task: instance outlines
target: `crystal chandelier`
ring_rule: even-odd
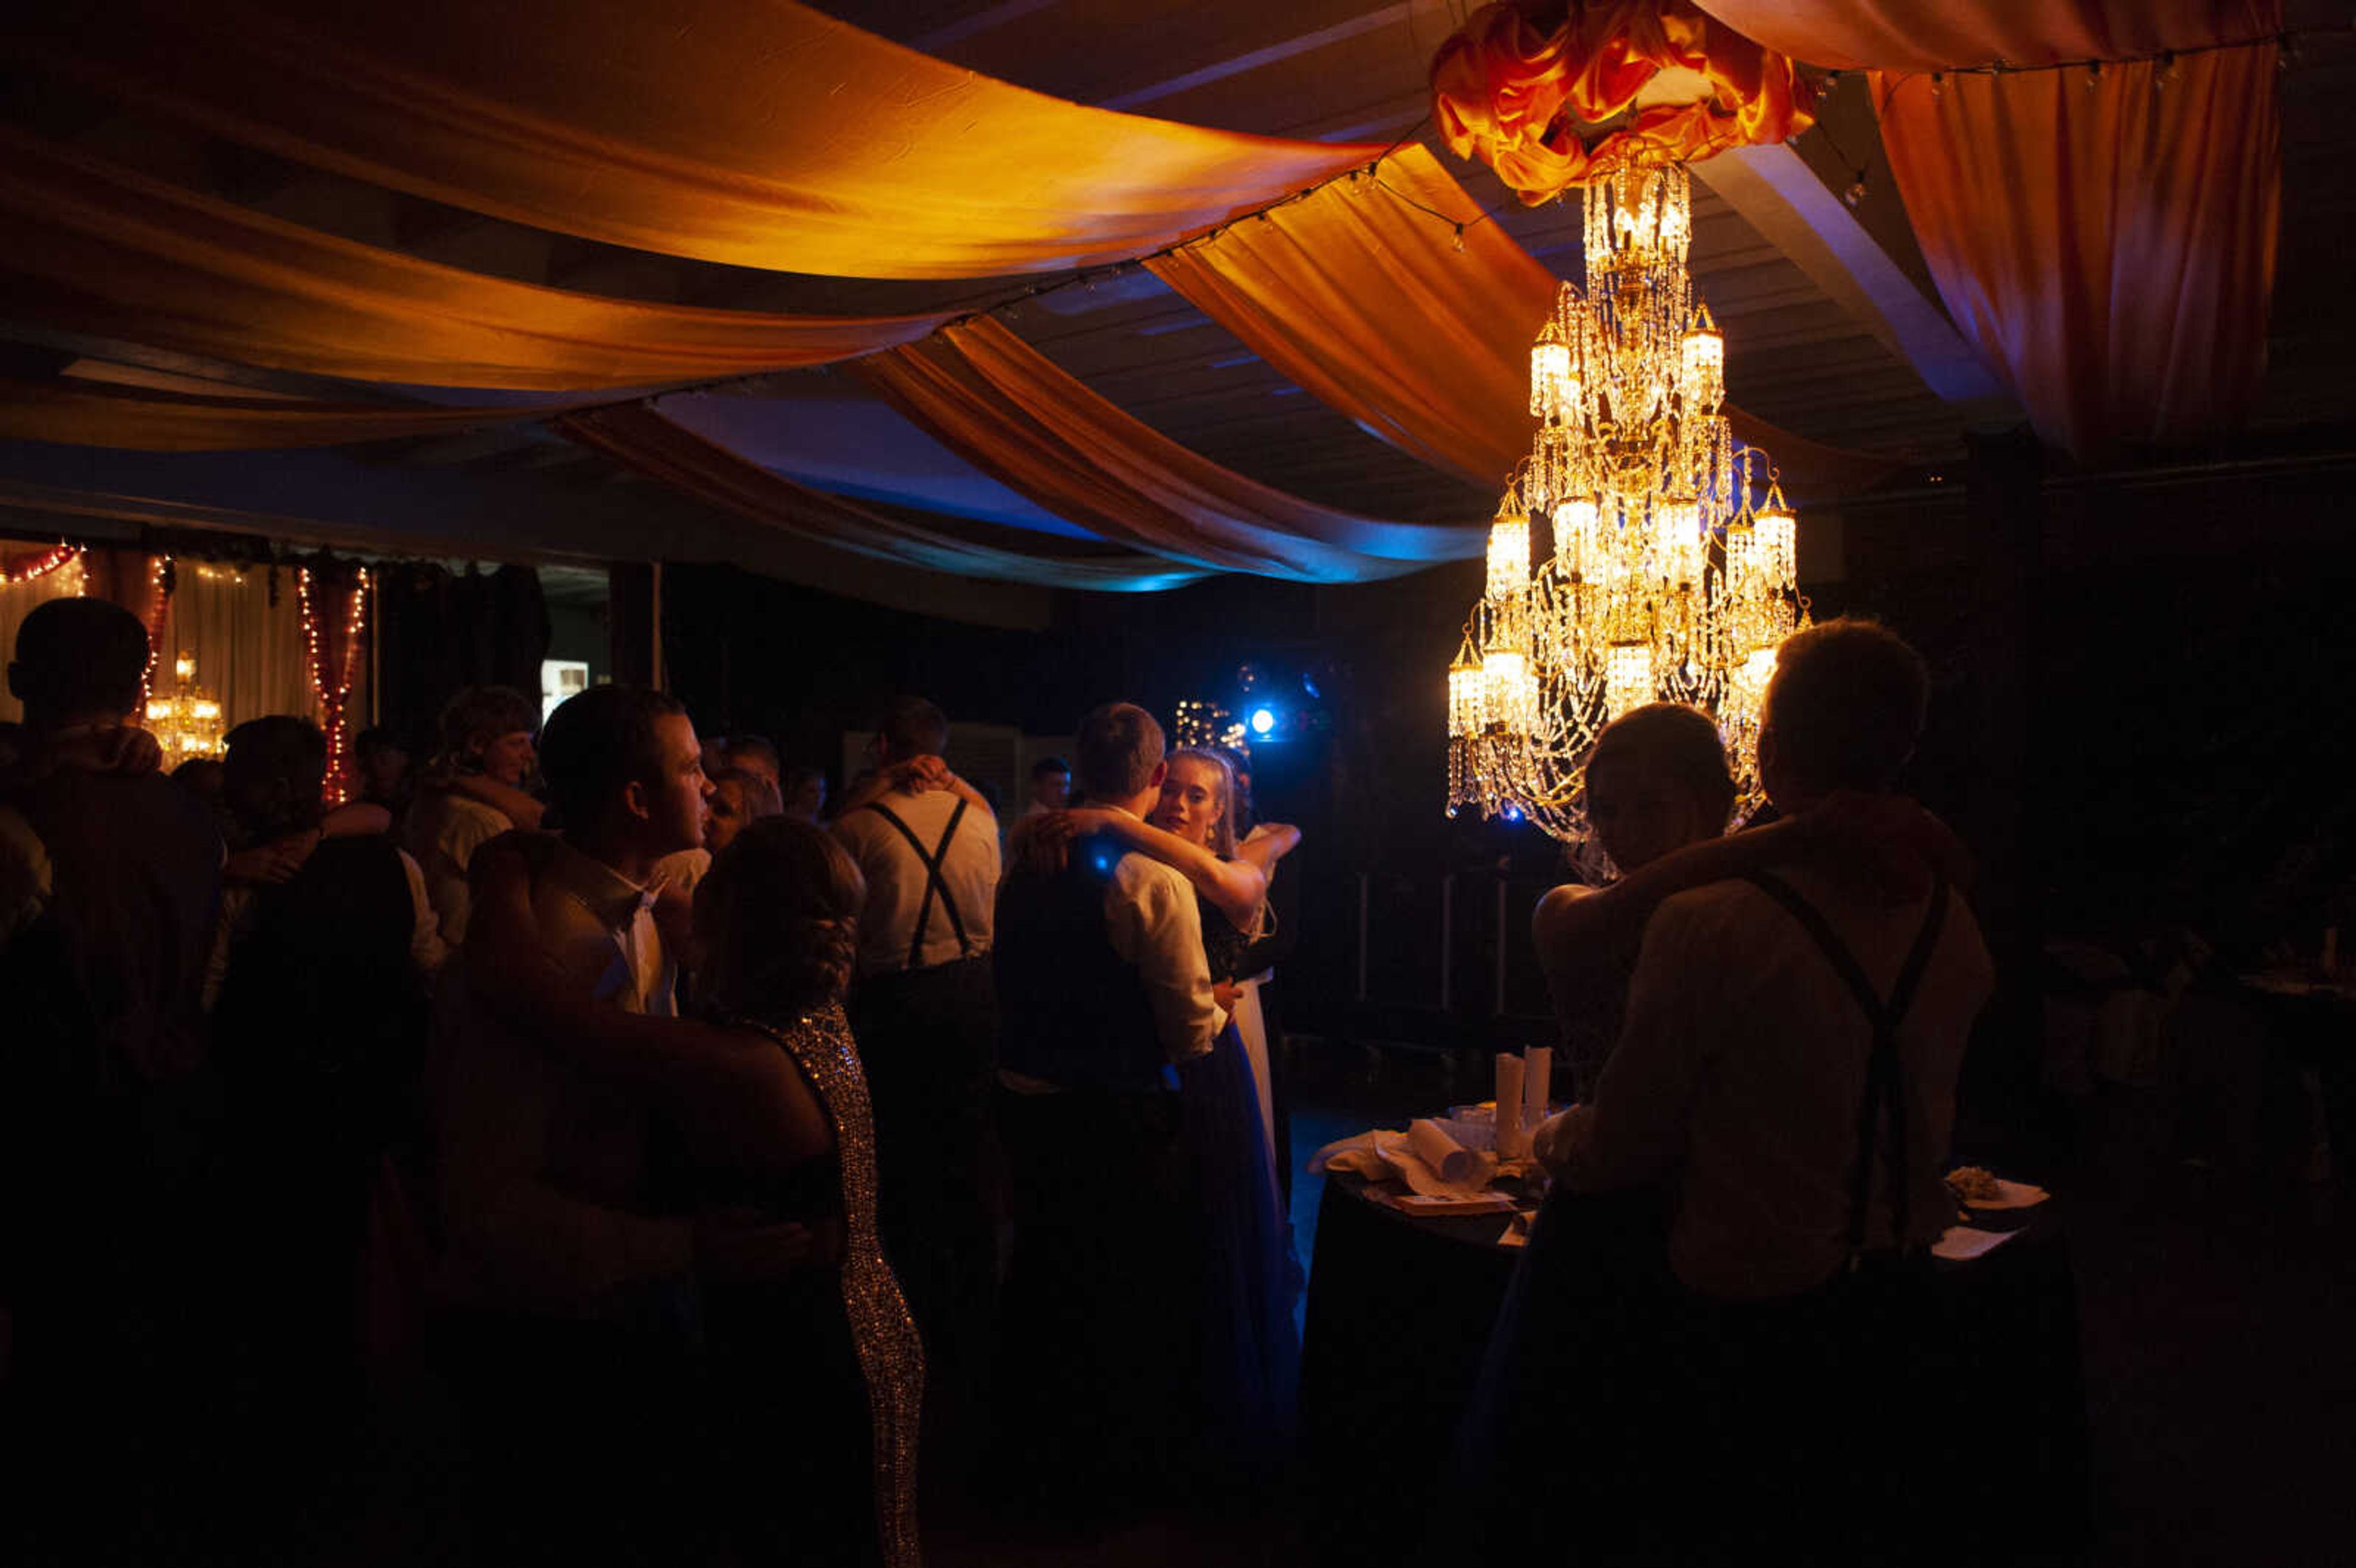
[[[164,766],[168,769],[191,759],[220,757],[224,752],[224,718],[221,704],[196,682],[196,662],[193,654],[184,650],[175,663],[176,688],[167,695],[153,695],[145,704],[146,728],[154,734],[163,753]]]
[[[1518,815],[1572,844],[1587,839],[1583,764],[1602,725],[1633,708],[1661,699],[1693,704],[1717,719],[1736,775],[1740,815],[1757,804],[1755,727],[1777,644],[1805,619],[1795,584],[1796,526],[1762,451],[1736,448],[1722,413],[1725,340],[1698,298],[1687,265],[1691,220],[1688,178],[1683,165],[1621,168],[1585,189],[1586,291],[1565,283],[1531,352],[1531,412],[1539,419],[1531,451],[1508,483],[1489,533],[1485,593],[1472,613],[1449,677],[1450,813],[1476,805],[1484,816]]]

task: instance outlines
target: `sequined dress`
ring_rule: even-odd
[[[921,1560],[915,1502],[924,1359],[918,1333],[879,1243],[875,1220],[876,1176],[873,1125],[863,1072],[851,1029],[840,1006],[831,1005],[783,1027],[749,1018],[737,1021],[774,1040],[796,1063],[814,1092],[834,1131],[845,1243],[840,1272],[840,1305],[864,1390],[872,1453],[875,1560],[885,1568],[916,1568]],[[771,1412],[776,1422],[794,1421],[798,1411]]]

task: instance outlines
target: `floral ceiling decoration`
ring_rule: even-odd
[[[1441,45],[1430,66],[1434,117],[1452,152],[1487,163],[1525,202],[1534,205],[1634,163],[1693,162],[1738,146],[1783,142],[1814,124],[1815,89],[1786,57],[1763,48],[1685,0],[1524,0],[1483,5]]]

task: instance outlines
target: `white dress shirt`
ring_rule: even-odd
[[[926,968],[987,953],[993,943],[995,894],[1001,869],[998,824],[987,807],[969,804],[941,859],[941,883],[955,901],[965,936],[962,945],[937,894],[925,911],[927,870],[905,837],[877,812],[863,808],[846,812],[830,826],[866,878],[867,900],[859,923],[859,970],[862,976],[895,973],[910,966],[910,949],[920,911],[925,913],[926,928],[916,967]],[[878,801],[906,825],[929,854],[940,852],[942,837],[960,799],[948,789],[911,795],[895,789]]]
[[[1793,1295],[1828,1278],[1845,1259],[1856,1129],[1873,1030],[1862,1009],[1807,932],[1764,891],[1736,880],[1687,891],[1665,901],[1649,921],[1630,992],[1623,1031],[1589,1104],[1573,1107],[1546,1131],[1574,1187],[1595,1191],[1668,1179],[1677,1195],[1669,1260],[1682,1283],[1711,1296],[1753,1300]],[[1909,1153],[1910,1242],[1935,1240],[1949,1211],[1940,1179],[1952,1134],[1956,1081],[1970,1029],[1993,985],[1992,965],[1970,911],[1953,892],[1943,931],[1898,1036],[1912,1117]],[[1786,880],[1826,917],[1881,997],[1887,997],[1923,922],[1925,902],[1883,906],[1804,869],[1789,869]],[[1878,1155],[1868,1241],[1882,1244],[1891,1234],[1887,1173]]]
[[[404,827],[403,845],[420,865],[430,901],[438,917],[441,938],[454,951],[463,944],[471,905],[467,872],[475,850],[514,827],[504,812],[452,790],[423,791],[412,805]]]
[[[1135,966],[1146,990],[1167,1058],[1174,1063],[1208,1052],[1226,1018],[1214,998],[1194,890],[1183,872],[1134,850],[1124,855],[1115,867],[1105,891],[1105,912],[1110,943],[1119,958]]]

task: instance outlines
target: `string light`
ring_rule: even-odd
[[[12,570],[0,570],[0,586],[16,586],[37,581],[70,566],[80,570],[84,554],[84,548],[61,541],[30,562]]]
[[[320,701],[327,741],[327,790],[330,804],[341,805],[349,794],[347,773],[349,735],[348,699],[356,681],[359,653],[364,632],[368,573],[364,567],[356,572],[344,613],[339,667],[331,673],[327,667],[326,639],[320,624],[314,575],[308,567],[296,572],[298,601],[313,688]]]
[[[173,559],[168,553],[150,557],[149,572],[149,594],[145,625],[149,648],[148,662],[142,675],[141,692],[143,712],[152,693],[154,673],[176,580]]]

